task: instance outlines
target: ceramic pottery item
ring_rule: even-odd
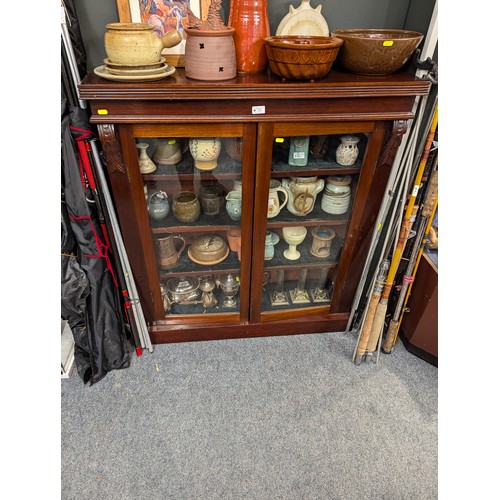
[[[422,33],[406,30],[384,29],[342,29],[331,32],[332,36],[338,37],[344,41],[338,57],[338,62],[347,70],[357,74],[372,75],[388,75],[400,69],[411,57],[424,37]]]
[[[166,218],[170,211],[170,206],[167,194],[164,191],[160,190],[151,194],[148,201],[148,213],[150,218],[156,221],[160,221]]]
[[[308,162],[309,142],[310,139],[308,135],[303,137],[292,137],[290,143],[289,151],[288,164],[292,166],[306,166]]]
[[[321,258],[325,258],[330,255],[331,251],[332,240],[335,238],[336,234],[331,228],[327,227],[323,227],[319,226],[312,229],[311,234],[313,238],[312,244],[310,249],[310,253],[314,256]]]
[[[267,218],[273,218],[277,216],[288,201],[288,192],[281,186],[281,182],[277,179],[271,179],[269,191],[268,204]],[[284,197],[284,201],[280,203],[279,194],[280,192]]]
[[[278,235],[275,233],[268,231],[266,232],[265,247],[264,256],[264,260],[271,260],[274,256],[274,246],[278,243],[280,239]]]
[[[327,185],[323,193],[321,204],[321,209],[327,213],[338,215],[346,213],[349,208],[351,200],[351,190],[350,185],[352,180],[351,176],[348,175],[344,176],[331,176],[327,178]]]
[[[111,23],[106,25],[107,30],[104,36],[104,46],[107,57],[111,62],[126,65],[136,65],[140,64],[145,65],[159,62],[161,58],[161,53],[164,48],[170,48],[179,44],[182,40],[182,36],[178,30],[172,30],[168,32],[161,38],[154,32],[153,26],[146,23]]]
[[[243,141],[241,137],[227,137],[223,139],[223,145],[226,152],[231,158],[237,161],[241,161],[242,157],[242,151]]]
[[[201,187],[199,193],[199,197],[201,205],[202,212],[206,215],[213,216],[218,215],[222,210],[225,204],[225,193],[223,189],[220,185],[207,185]]]
[[[347,135],[340,138],[341,142],[336,150],[336,162],[341,165],[346,166],[351,166],[355,163],[359,153],[358,145],[360,138],[353,136]]]
[[[226,210],[230,218],[235,221],[240,221],[242,216],[242,191],[230,191],[226,196]]]
[[[200,170],[207,171],[215,169],[217,166],[217,160],[221,151],[221,140],[218,138],[191,138],[189,141],[189,149],[195,162],[195,167]]]
[[[187,36],[185,50],[185,73],[187,77],[198,80],[215,81],[227,80],[235,77],[237,73],[236,66],[236,55],[233,37],[234,33],[234,28],[227,28],[222,30],[212,31],[201,30],[186,28]]]
[[[188,223],[193,223],[199,218],[201,211],[200,203],[195,193],[188,191],[181,191],[174,196],[172,204],[172,211],[175,217],[179,222]]]
[[[282,187],[287,191],[288,195],[287,209],[293,214],[299,216],[304,216],[309,214],[313,210],[317,194],[324,188],[324,180],[320,179],[316,176],[310,177],[292,177],[289,179],[282,179]]]
[[[241,262],[241,228],[232,228],[227,231],[227,235],[229,246],[231,250],[237,253],[238,258]]]
[[[173,165],[179,163],[182,159],[182,154],[180,145],[178,140],[171,138],[167,138],[163,139],[159,139],[153,158],[156,163],[164,165]]]
[[[283,79],[312,81],[321,79],[329,73],[343,43],[342,39],[328,36],[285,35],[266,37],[265,41],[270,70]]]
[[[148,174],[154,172],[157,168],[153,161],[150,158],[147,153],[147,149],[150,145],[146,143],[137,143],[136,146],[139,151],[139,167],[141,174]]]
[[[181,254],[185,247],[185,240],[179,235],[175,235],[168,233],[163,237],[157,239],[157,245],[159,258],[159,262],[162,267],[170,267],[176,264]],[[175,239],[181,242],[179,250],[176,248]]]
[[[235,179],[233,182],[233,191],[242,191],[242,180],[240,179]]]
[[[235,29],[234,39],[236,50],[237,72],[243,74],[254,74],[263,73],[266,69],[268,63],[264,39],[270,35],[270,30],[268,14],[268,4],[267,0],[230,0],[228,19],[228,25]]]
[[[212,265],[217,264],[226,259],[229,253],[229,247],[221,236],[214,234],[203,234],[195,239],[188,250],[188,257],[194,262],[203,265]]]
[[[280,22],[276,31],[276,35],[302,35],[325,36],[329,36],[330,32],[328,25],[325,19],[321,14],[322,4],[313,9],[310,5],[310,0],[302,0],[298,8],[294,8],[291,4],[289,7],[289,11]]]
[[[282,231],[285,242],[289,244],[289,248],[284,251],[284,257],[290,260],[296,260],[300,258],[300,252],[298,252],[296,248],[299,244],[303,242],[307,234],[307,229],[303,226],[292,226],[290,227],[283,227]]]
[[[312,157],[321,159],[325,157],[328,151],[328,135],[319,135],[317,136],[312,136],[310,142],[310,153]]]

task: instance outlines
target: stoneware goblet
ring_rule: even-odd
[[[290,260],[296,260],[300,258],[300,252],[297,251],[296,247],[303,242],[307,234],[307,229],[303,226],[293,226],[289,227],[283,227],[282,231],[285,242],[289,244],[289,248],[284,251],[284,257]]]

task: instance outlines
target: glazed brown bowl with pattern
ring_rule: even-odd
[[[285,80],[307,80],[312,81],[321,79],[329,73],[343,43],[341,39],[335,37],[299,35],[285,35],[281,36],[269,36],[264,39],[270,68],[273,73]]]
[[[390,29],[341,29],[331,32],[332,36],[342,39],[343,43],[336,61],[347,70],[354,73],[364,75],[389,75],[401,69],[414,53],[424,36],[423,34],[415,31]]]

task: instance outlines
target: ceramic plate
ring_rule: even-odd
[[[125,75],[134,76],[152,75],[162,73],[167,71],[168,64],[163,63],[161,66],[152,68],[138,69],[133,69],[117,68],[106,65],[107,71],[114,75]]]
[[[330,31],[327,23],[325,19],[321,14],[321,5],[313,9],[307,0],[302,0],[301,5],[295,9],[291,4],[289,12],[281,21],[278,26],[276,33],[277,36],[290,35],[328,36],[330,36]]]
[[[125,69],[130,68],[138,69],[143,68],[143,69],[156,67],[157,68],[161,66],[161,65],[165,63],[165,60],[162,56],[159,61],[154,63],[148,64],[144,64],[142,63],[138,64],[126,65],[112,62],[107,58],[103,60],[104,64],[109,67]]]
[[[168,66],[162,70],[158,73],[146,75],[117,75],[110,73],[106,66],[102,65],[94,69],[94,72],[96,75],[106,79],[114,81],[131,82],[145,82],[159,80],[167,77],[173,74],[177,70],[172,66]]]

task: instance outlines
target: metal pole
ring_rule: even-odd
[[[71,73],[74,85],[76,91],[76,95],[79,96],[78,90],[78,86],[81,82],[81,80],[78,69],[75,55],[73,49],[69,32],[66,23],[66,11],[63,2],[61,2],[61,34],[64,45],[68,58]],[[82,109],[86,109],[87,106],[85,102],[78,97],[79,104]]]
[[[145,319],[130,265],[123,241],[114,209],[110,193],[108,189],[106,180],[96,143],[97,139],[92,139],[90,142],[95,161],[97,174],[99,178],[101,188],[108,211],[112,229],[114,233],[117,247],[124,271],[125,278],[130,297],[131,307],[133,314],[133,318],[136,322],[138,332],[141,340],[142,346],[153,352],[153,347],[150,338]]]

